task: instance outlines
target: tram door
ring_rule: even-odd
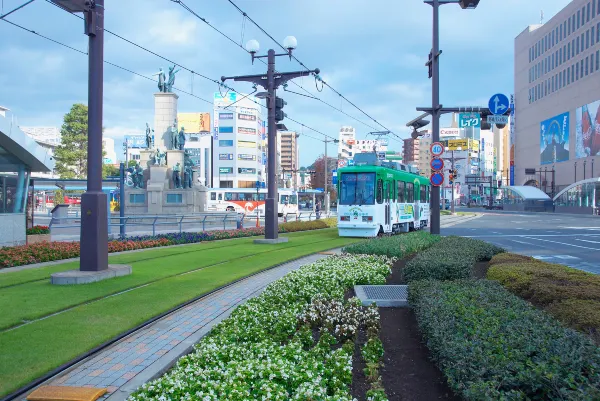
[[[420,217],[421,202],[424,202],[424,199],[421,199],[420,195],[421,195],[420,187],[421,186],[417,185],[414,187],[414,191],[413,198],[415,199],[413,211],[414,228],[416,229],[421,228]],[[417,197],[419,197],[418,199],[417,201]]]
[[[384,181],[384,207],[385,211],[384,220],[384,232],[391,232],[391,204],[390,206],[391,198],[391,192],[392,190],[390,181]]]

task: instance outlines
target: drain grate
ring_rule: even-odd
[[[356,295],[365,306],[375,303],[380,307],[408,307],[408,285],[359,285],[361,286],[354,286]]]

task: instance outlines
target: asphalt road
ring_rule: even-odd
[[[466,221],[441,230],[441,235],[458,235],[480,239],[500,246],[511,252],[530,256],[553,263],[559,263],[600,275],[600,218],[592,216],[567,215],[547,213],[516,213],[496,211],[484,212],[482,217]]]

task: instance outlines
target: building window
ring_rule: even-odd
[[[594,0],[592,0],[591,13],[592,19],[596,14],[596,4]]]
[[[581,10],[578,10],[577,13],[577,20],[576,24],[577,29],[579,29],[581,25]]]
[[[586,32],[586,49],[588,49],[590,45],[590,32],[588,29]]]
[[[576,39],[576,55],[578,55],[580,51],[580,39],[579,35]]]
[[[595,43],[596,36],[595,35],[595,28],[596,27],[592,26],[591,31],[591,45],[593,46]]]
[[[590,6],[591,7],[590,3],[588,3],[586,7],[586,13],[587,17],[586,18],[589,23],[591,15],[591,13],[590,15],[591,10]]]
[[[599,49],[596,53],[596,60],[595,69],[597,72],[600,68],[600,51]],[[600,5],[599,8],[600,10]]]
[[[166,203],[179,204],[183,203],[183,198],[182,194],[167,194],[166,201]]]
[[[584,62],[583,58],[580,62],[580,77],[583,78],[584,76]]]
[[[590,74],[594,72],[594,55],[593,52],[590,56]]]
[[[130,194],[129,201],[132,204],[144,204],[145,202],[145,194],[141,193],[137,194]]]
[[[585,76],[587,76],[589,72],[589,57],[586,57],[585,62]]]

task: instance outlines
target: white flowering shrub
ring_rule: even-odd
[[[361,325],[370,330],[379,328],[379,316],[376,308],[362,308],[356,298],[344,303],[344,293],[355,284],[384,284],[393,260],[384,256],[344,255],[325,258],[290,273],[281,279],[269,285],[261,295],[236,308],[229,318],[214,327],[210,334],[195,346],[195,351],[179,360],[175,367],[161,378],[145,384],[129,397],[129,401],[154,400],[166,401],[171,400],[301,400],[352,401],[349,386],[352,379],[353,338]],[[319,333],[316,343],[312,332],[318,329]]]

